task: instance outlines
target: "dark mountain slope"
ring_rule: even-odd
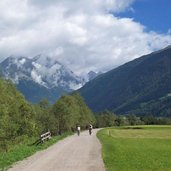
[[[111,110],[118,113],[125,113],[139,109],[141,104],[149,102],[152,100],[154,101],[160,98],[165,96],[171,92],[171,46],[160,51],[149,54],[142,57],[134,60],[125,64],[102,75],[93,80],[88,83],[82,88],[79,91],[84,98],[86,102],[91,109],[95,111],[101,111],[106,109]],[[138,114],[144,114],[140,109]]]
[[[69,93],[64,91],[62,88],[58,87],[54,87],[50,89],[47,88],[38,84],[31,80],[25,80],[24,79],[19,81],[19,84],[16,85],[17,89],[24,95],[27,100],[33,103],[36,103],[40,101],[45,98],[49,100],[50,103],[54,103],[61,95]]]

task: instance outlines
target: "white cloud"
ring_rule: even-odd
[[[130,60],[134,58],[150,52],[154,50],[159,49],[171,44],[171,34],[158,34],[153,31],[149,32],[146,32],[145,26],[142,25],[129,18],[119,18],[115,17],[115,13],[118,13],[127,9],[131,9],[132,0],[63,0],[15,0],[4,0],[0,2],[0,61],[11,54],[16,55],[20,54],[22,55],[31,57],[41,53],[45,53],[55,58],[69,67],[73,70],[78,73],[86,72],[90,70],[100,71],[99,70],[105,71]]]
[[[32,80],[36,80],[34,81],[40,84],[44,83],[43,82],[40,75],[37,74],[36,71],[32,70],[31,73],[31,77],[34,79]]]

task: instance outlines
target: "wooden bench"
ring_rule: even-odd
[[[52,139],[51,138],[51,134],[49,130],[48,132],[44,133],[45,134],[40,135],[40,140],[42,143],[46,140]]]

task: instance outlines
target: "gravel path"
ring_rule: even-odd
[[[93,130],[93,134],[92,135],[88,135],[88,131],[81,132],[80,136],[75,135],[68,137],[45,150],[38,152],[32,156],[28,158],[23,161],[19,162],[7,171],[105,171],[103,163],[101,156],[101,145],[98,140],[96,136],[96,132],[99,130]]]

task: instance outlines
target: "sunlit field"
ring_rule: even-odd
[[[103,158],[105,165],[107,171],[171,171],[171,126],[137,126],[135,127],[108,128],[99,131],[97,135],[101,142],[103,147],[102,152],[103,150]]]

